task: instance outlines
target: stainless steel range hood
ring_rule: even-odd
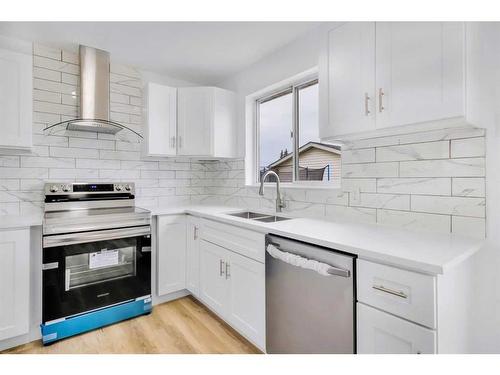
[[[121,124],[110,120],[109,116],[110,110],[110,54],[106,51],[86,46],[79,45],[80,65],[80,118],[65,121],[49,126],[45,130],[61,125],[66,126],[66,130],[95,132],[100,133],[115,134],[124,128],[131,131],[142,138],[142,136],[133,130]]]

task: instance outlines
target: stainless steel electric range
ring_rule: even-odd
[[[133,183],[50,183],[45,185],[45,211],[43,227],[43,259],[42,338],[44,344],[133,317],[151,312],[151,245],[150,212],[135,206],[135,187]]]

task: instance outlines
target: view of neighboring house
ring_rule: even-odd
[[[299,156],[299,180],[318,181],[333,181],[340,179],[341,161],[341,152],[340,147],[324,143],[313,142],[309,142],[299,148],[298,152]],[[268,170],[273,170],[278,174],[281,182],[292,182],[293,166],[293,153],[286,153],[277,160],[261,170],[261,174]]]

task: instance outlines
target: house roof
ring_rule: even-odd
[[[300,147],[298,151],[299,155],[304,152],[312,148],[314,148],[330,152],[336,154],[341,154],[341,150],[339,146],[335,146],[330,144],[315,142],[309,142],[304,145]],[[285,156],[268,165],[268,168],[272,168],[277,166],[288,160],[293,157],[293,152]]]

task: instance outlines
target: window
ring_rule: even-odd
[[[257,167],[257,181],[261,181],[261,177],[267,170],[272,170],[278,174],[282,182],[292,183],[296,182],[312,184],[335,184],[339,182],[340,176],[340,147],[321,141],[319,137],[318,94],[318,80],[314,79],[296,84],[279,91],[258,99],[256,103]],[[271,176],[265,181],[273,181]]]

